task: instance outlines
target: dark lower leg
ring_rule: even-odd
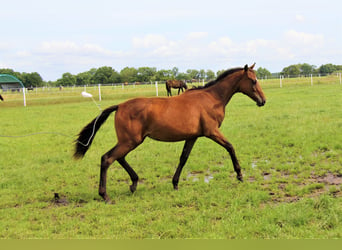
[[[233,147],[230,143],[227,143],[226,147],[225,147],[226,149],[229,153],[231,157],[234,168],[235,171],[237,175],[237,179],[242,182],[243,181],[243,177],[241,172],[241,168],[235,153],[235,151]]]
[[[99,185],[99,194],[107,203],[110,200],[109,197],[106,192],[106,187],[107,171],[109,166],[104,165],[103,166],[101,162],[100,182]]]
[[[237,179],[242,182],[243,180],[241,169],[240,165],[236,156],[234,148],[231,143],[229,143],[221,133],[219,130],[216,130],[214,134],[209,137],[210,138],[222,146],[227,150],[230,155],[234,168],[235,171],[237,175]]]
[[[178,184],[180,175],[183,168],[189,156],[194,144],[195,143],[197,138],[189,141],[186,141],[181,155],[179,164],[175,173],[172,180],[173,185],[175,190],[178,190]]]
[[[139,177],[136,173],[127,162],[124,157],[119,159],[118,160],[118,161],[120,164],[126,171],[129,175],[131,179],[132,183],[132,185],[130,186],[130,190],[133,194],[136,190]]]

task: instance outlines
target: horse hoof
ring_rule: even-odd
[[[241,182],[243,182],[243,177],[241,176],[237,176],[237,179]]]
[[[130,192],[131,190],[132,194],[136,191],[136,186],[135,185],[131,185],[130,188]]]

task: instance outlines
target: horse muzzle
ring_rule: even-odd
[[[257,102],[257,106],[261,107],[265,105],[266,101],[267,100],[258,100]]]

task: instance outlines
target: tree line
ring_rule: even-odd
[[[267,70],[267,69],[261,67],[257,69],[257,76],[260,78],[270,78],[274,76],[278,77],[279,75],[288,76],[292,76],[296,77],[300,75],[308,76],[312,74],[318,74],[325,75],[330,74],[336,72],[341,72],[342,70],[342,65],[326,64],[322,65],[319,67],[306,63],[302,63],[304,64],[296,64],[285,67],[281,72],[277,73],[272,73]]]
[[[141,67],[137,68],[131,67],[126,67],[119,71],[116,70],[109,66],[105,66],[98,68],[93,68],[88,71],[74,75],[68,72],[63,74],[62,77],[54,81],[44,81],[38,72],[29,73],[24,73],[16,72],[11,69],[0,69],[0,74],[10,74],[22,81],[25,87],[31,87],[29,86],[39,87],[48,85],[51,86],[64,86],[102,84],[124,83],[145,82],[165,81],[169,79],[186,80],[200,80],[209,81],[214,79],[226,70],[220,70],[215,73],[214,71],[201,69],[202,70],[190,69],[186,70],[186,72],[180,72],[176,66],[169,70],[165,69],[158,70],[154,67]],[[258,78],[270,78],[276,75],[295,75],[326,74],[330,74],[337,71],[342,71],[342,65],[326,64],[322,65],[319,67],[305,63],[301,64],[297,64],[286,67],[279,73],[272,73],[265,68],[259,67],[256,72]]]

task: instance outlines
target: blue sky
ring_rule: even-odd
[[[23,1],[13,0],[0,2],[1,37],[0,42],[0,68],[11,68],[20,72],[39,72],[44,80],[56,80],[65,72],[76,74],[95,67],[110,66],[119,71],[125,67],[155,67],[159,69],[171,69],[176,66],[183,72],[187,69],[210,69],[215,71],[257,62],[256,67],[264,67],[273,72],[278,72],[288,65],[305,62],[318,66],[325,63],[342,64],[342,32],[341,1],[288,0],[284,1],[264,0],[260,1],[186,0],[159,1],[153,0],[116,1],[102,0],[93,1],[85,0],[60,0],[56,1],[40,0]]]

